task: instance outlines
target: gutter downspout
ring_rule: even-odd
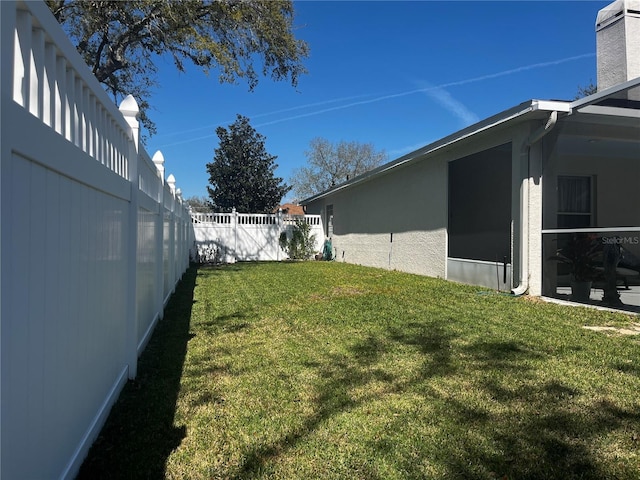
[[[519,285],[511,290],[511,293],[515,295],[523,295],[529,289],[529,211],[530,169],[530,152],[531,146],[539,141],[553,129],[556,124],[558,116],[558,111],[552,111],[545,125],[533,132],[522,145],[520,154],[522,159],[526,155],[527,173],[526,178],[522,180],[522,193],[520,241],[520,262],[521,264]]]

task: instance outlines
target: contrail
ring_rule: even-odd
[[[369,97],[376,94],[363,94],[359,95],[333,99],[296,106],[254,115],[248,115],[248,117],[252,119],[265,117],[287,112],[309,108],[340,102],[353,100],[358,98]],[[162,137],[167,137],[189,133],[192,133],[197,131],[211,129],[227,123],[232,123],[235,119],[224,121],[187,130],[167,133]],[[204,137],[200,137],[197,139],[204,138],[208,138],[214,135],[211,134]]]
[[[465,126],[478,122],[479,120],[478,116],[467,108],[463,103],[456,99],[446,90],[443,88],[430,86],[428,87],[423,87],[426,94],[442,106],[456,117],[460,119]]]
[[[470,79],[453,82],[442,85],[439,86],[443,88],[453,86],[457,86],[499,77],[513,74],[528,70],[547,67],[595,56],[595,53],[591,53],[587,54],[583,54],[553,61],[538,63],[509,70],[493,74],[484,75]]]
[[[378,102],[385,100],[407,96],[419,93],[427,92],[430,90],[447,88],[447,87],[463,85],[514,74],[524,71],[556,65],[585,58],[594,56],[596,54],[590,53],[570,57],[558,60],[533,64],[492,74],[485,75],[464,80],[447,83],[433,87],[423,88],[406,91],[377,97],[372,99],[360,101],[307,113],[263,123],[258,126],[265,126],[320,114]]]
[[[274,120],[256,125],[256,128],[318,115],[326,113],[379,102],[386,100],[427,92],[437,89],[443,89],[448,87],[464,85],[510,75],[530,70],[552,66],[595,56],[594,52],[569,57],[562,59],[532,64],[511,69],[499,72],[433,86],[384,95],[373,98],[322,109]],[[365,97],[371,95],[362,95],[355,97],[350,97],[328,100],[311,104],[285,109],[279,112],[290,111],[307,108],[313,106],[330,104],[355,98]],[[160,147],[165,147],[183,144],[203,139],[212,138],[215,134],[208,135],[164,145]],[[265,116],[275,114],[276,112],[270,112],[259,116]]]

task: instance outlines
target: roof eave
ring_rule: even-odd
[[[619,107],[602,105],[607,99],[625,98],[629,99],[629,95],[634,95],[637,99],[638,93],[629,93],[633,89],[640,89],[640,77],[636,78],[601,91],[575,101],[570,104],[571,114],[582,113],[590,113],[604,115],[625,117],[640,118],[640,111],[636,108],[623,108]]]
[[[619,93],[623,91],[640,85],[640,77],[625,82],[601,91],[599,91],[591,95],[573,101],[570,105],[572,109],[578,108],[586,104],[591,104],[601,100],[609,96]]]
[[[373,177],[411,162],[458,142],[521,117],[531,112],[540,111],[551,111],[570,112],[569,102],[558,101],[530,100],[492,116],[405,155],[336,186],[301,201],[300,205],[305,205],[339,191],[368,180]]]

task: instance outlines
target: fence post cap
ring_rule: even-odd
[[[124,116],[132,116],[137,118],[140,112],[138,104],[133,95],[129,94],[123,100],[120,104],[119,109]]]
[[[170,174],[167,178],[166,182],[169,186],[171,192],[175,197],[176,193],[176,180],[173,174]]]
[[[165,162],[164,156],[160,150],[159,150],[157,151],[156,151],[152,158],[153,163],[157,165],[155,166],[161,165],[163,166]]]

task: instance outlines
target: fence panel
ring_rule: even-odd
[[[159,317],[156,287],[157,276],[156,263],[158,257],[157,244],[157,231],[158,213],[157,206],[155,211],[150,211],[139,207],[138,214],[138,238],[136,259],[137,263],[137,282],[136,286],[137,300],[137,316],[138,322],[137,334],[138,350],[145,344],[152,329]]]
[[[283,231],[290,237],[297,220],[303,219],[311,225],[311,232],[315,237],[315,250],[321,253],[324,240],[324,232],[320,215],[310,215],[300,216],[277,214],[242,214],[234,213],[191,213],[191,219],[194,237],[193,247],[191,253],[192,258],[207,262],[212,261],[231,263],[238,261],[276,261],[286,259],[288,255],[279,247],[279,237]]]
[[[0,235],[0,330],[1,379],[0,468],[1,478],[73,478],[128,377],[136,376],[137,358],[161,315],[164,302],[187,267],[191,222],[174,185],[165,186],[162,154],[150,157],[139,145],[135,100],[127,98],[118,110],[94,78],[43,2],[5,2],[0,2],[1,94],[0,209],[2,220]]]

